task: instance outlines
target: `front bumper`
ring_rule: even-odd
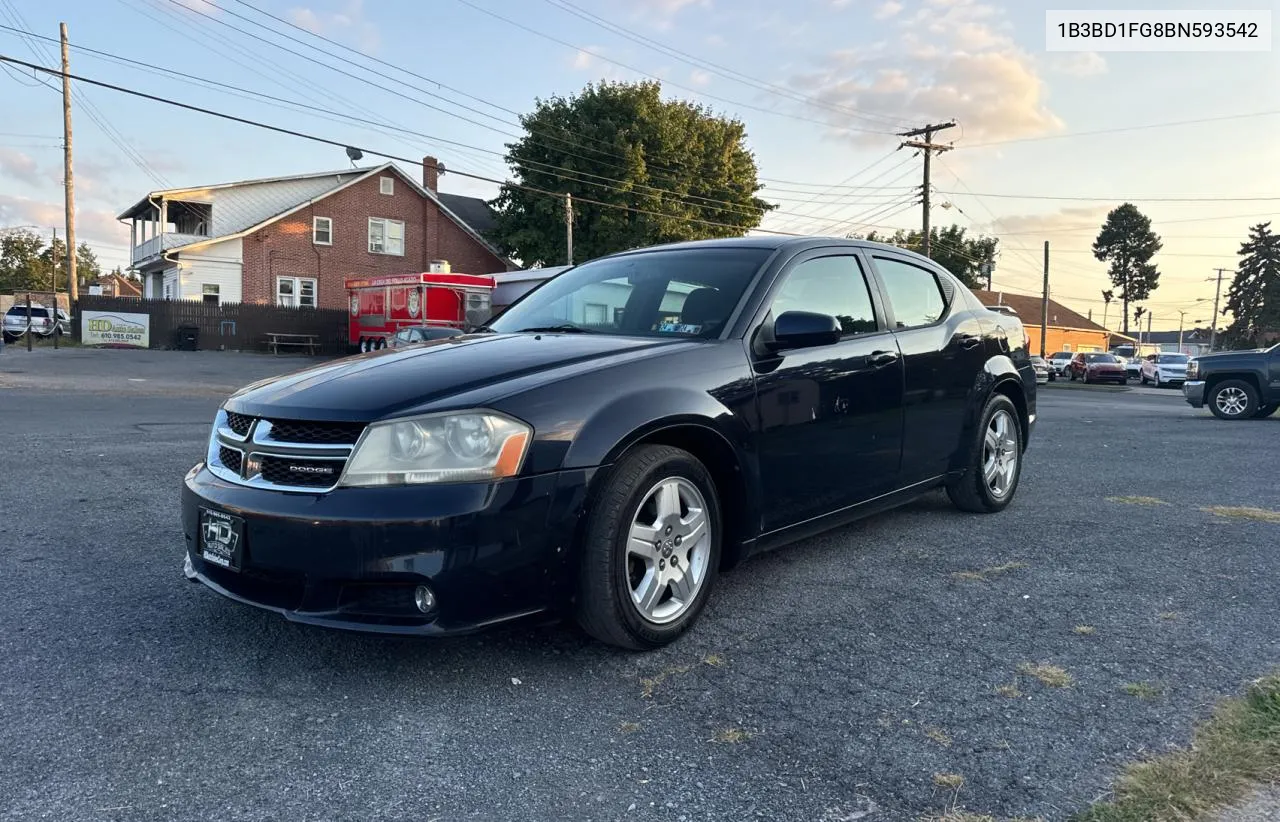
[[[187,554],[183,573],[226,597],[278,613],[292,621],[328,627],[396,634],[441,635],[469,632],[497,623],[553,609],[568,599],[572,585],[568,555],[591,471],[569,471],[492,483],[462,483],[431,487],[343,488],[322,494],[288,493],[240,486],[215,477],[200,463],[186,475],[182,495],[182,518]],[[229,570],[202,558],[199,541],[201,508],[243,518],[243,540],[240,571]],[[435,608],[423,615],[414,603],[414,590],[426,584],[435,596]]]
[[[1188,404],[1196,408],[1202,408],[1205,404],[1205,382],[1201,380],[1192,380],[1183,382],[1182,389],[1184,398]]]

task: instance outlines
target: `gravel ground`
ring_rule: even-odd
[[[299,359],[155,352],[51,352],[57,359],[8,350],[0,360],[0,427],[8,439],[0,479],[0,776],[0,819],[107,820],[543,820],[900,820],[959,806],[975,812],[1060,820],[1104,795],[1121,764],[1187,741],[1192,723],[1280,660],[1277,525],[1202,512],[1211,505],[1275,507],[1274,468],[1280,458],[1280,418],[1228,425],[1187,407],[1176,394],[1042,389],[1040,420],[1016,503],[997,517],[958,514],[941,495],[751,561],[723,578],[697,630],[673,647],[641,656],[604,649],[565,625],[511,628],[475,638],[426,642],[309,629],[231,602],[182,579],[177,488],[186,469],[199,458],[219,392],[299,363]],[[1073,681],[1052,688],[1017,670],[1027,662],[1059,665]],[[1122,690],[1129,683],[1149,683],[1159,694],[1144,700]],[[959,792],[934,785],[935,773],[963,776]],[[1135,504],[1110,497],[1152,497],[1169,504]]]

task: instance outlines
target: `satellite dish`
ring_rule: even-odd
[[[347,147],[345,150],[348,157],[354,166],[357,161],[363,158],[363,154],[359,149],[352,147]]]

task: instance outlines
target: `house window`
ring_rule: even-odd
[[[313,243],[317,245],[332,245],[332,218],[317,216],[313,218]]]
[[[368,245],[370,253],[404,256],[404,222],[381,218],[369,218]]]
[[[202,284],[202,302],[216,305],[220,303],[220,286],[217,284],[207,284]]]
[[[380,177],[379,184],[380,194],[385,195],[394,195],[394,179],[390,177]]]
[[[317,292],[317,281],[313,278],[277,277],[277,305],[291,307],[302,307],[315,308],[317,304],[316,296]]]

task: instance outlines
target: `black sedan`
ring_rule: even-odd
[[[876,243],[831,239],[743,238],[662,246],[605,257],[568,270],[528,293],[478,333],[349,358],[244,388],[218,410],[205,459],[187,474],[182,495],[187,577],[233,599],[320,626],[423,635],[458,633],[538,613],[571,613],[594,637],[626,648],[650,648],[672,641],[695,621],[720,573],[748,556],[894,506],[942,486],[963,511],[998,512],[1013,500],[1036,415],[1036,381],[1020,320],[988,311],[955,277],[920,255]]]

